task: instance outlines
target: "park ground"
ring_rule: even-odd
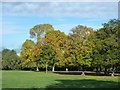
[[[95,75],[95,72],[91,72],[87,71],[85,76],[82,76],[80,71],[73,71],[75,72],[69,71],[67,72],[63,71],[47,72],[47,74],[44,72],[27,71],[2,71],[2,88],[45,88],[49,90],[49,88],[118,88],[118,76],[113,76],[115,77],[100,75]]]

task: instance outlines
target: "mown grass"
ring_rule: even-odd
[[[88,72],[86,76],[79,75],[82,73],[80,72],[48,72],[47,74],[44,72],[25,71],[2,71],[2,88],[45,88],[49,90],[49,88],[118,88],[118,76],[113,77],[109,76],[95,76],[95,75],[92,71],[92,75],[91,72]]]

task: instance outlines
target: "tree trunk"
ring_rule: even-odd
[[[99,71],[98,67],[96,67],[96,75],[99,75],[100,73],[100,69]]]
[[[39,71],[38,64],[37,62],[37,66],[36,71]]]
[[[55,71],[55,62],[53,65],[52,71]]]
[[[102,69],[100,66],[100,71],[101,73]]]
[[[109,74],[110,67],[107,72],[108,76]]]
[[[113,68],[111,76],[114,76],[114,65]]]
[[[68,68],[66,68],[66,71],[68,71]]]
[[[105,66],[105,69],[104,74],[107,75],[107,68]]]
[[[81,75],[85,75],[84,70],[83,70]]]
[[[47,61],[46,63],[46,74],[47,72]]]
[[[39,71],[38,65],[36,71]]]
[[[98,67],[96,67],[96,73],[98,73]]]
[[[83,66],[83,70],[81,75],[85,75],[84,68],[84,64]]]

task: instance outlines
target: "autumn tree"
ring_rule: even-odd
[[[33,48],[31,52],[32,54],[31,55],[32,61],[34,61],[36,63],[37,69],[36,71],[39,71],[39,66],[42,62],[42,53],[41,55],[42,51],[42,39],[41,41],[39,36],[37,41],[38,42],[36,42],[34,47]]]
[[[27,39],[22,45],[20,55],[20,59],[22,63],[23,66],[29,67],[30,65],[30,68],[33,63],[34,63],[32,57],[31,58],[32,54],[32,49],[34,48],[35,44],[33,41]],[[31,65],[31,63],[32,63],[32,64]]]
[[[45,42],[42,41],[45,39],[45,33],[50,30],[54,30],[55,29],[51,26],[53,25],[47,24],[39,24],[41,25],[37,25],[30,29],[30,38],[34,38],[36,41],[35,40],[36,44],[34,50],[31,51],[33,52],[32,56],[34,59],[34,60],[37,64],[37,72],[38,70],[38,62],[42,62],[40,61],[39,61],[41,57],[40,58],[41,54],[40,56],[41,51],[40,47],[43,45],[41,44]]]
[[[40,39],[44,37],[46,32],[50,30],[54,30],[55,29],[51,26],[53,25],[47,24],[39,24],[41,25],[36,25],[32,28],[30,30],[30,37],[36,39],[34,40],[38,40],[38,36],[39,38],[40,36],[39,40]]]
[[[69,64],[70,65],[75,65],[82,66],[83,70],[82,75],[84,75],[84,67],[86,66],[90,66],[91,58],[90,56],[92,47],[89,45],[91,45],[93,44],[89,42],[88,44],[87,41],[87,40],[89,36],[93,34],[93,29],[91,28],[85,27],[87,26],[78,25],[78,26],[74,28],[71,30],[73,32],[69,33],[69,35],[65,45],[65,50],[64,54],[65,58],[65,62]]]
[[[45,36],[45,43],[46,45],[50,45],[50,46],[54,52],[55,54],[55,59],[53,59],[52,63],[53,61],[53,66],[52,70],[53,72],[55,68],[55,64],[63,58],[60,56],[62,53],[64,47],[64,43],[66,39],[66,34],[65,36],[64,32],[60,32],[58,29],[58,31],[52,30],[48,32],[47,32]]]

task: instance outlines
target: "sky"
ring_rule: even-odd
[[[2,50],[6,48],[16,50],[18,54],[20,53],[20,49],[22,45],[25,41],[26,39],[30,39],[30,36],[29,31],[31,27],[32,29],[35,25],[44,24],[52,24],[55,30],[60,30],[60,31],[65,33],[66,35],[69,34],[71,29],[78,25],[82,25],[86,26],[91,27],[95,30],[101,28],[103,23],[107,23],[110,19],[118,18],[118,3],[116,2],[2,2],[2,23],[0,23],[2,26],[2,31],[1,29],[0,34],[2,37],[2,43],[0,42],[1,45],[0,50]]]

